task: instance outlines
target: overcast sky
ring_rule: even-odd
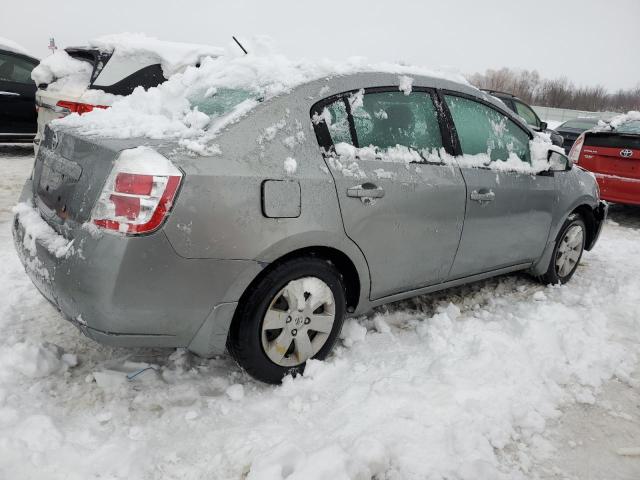
[[[280,51],[292,57],[343,59],[357,54],[375,61],[400,61],[433,67],[446,67],[467,73],[502,67],[536,69],[545,77],[565,76],[578,85],[602,84],[609,90],[640,85],[640,0],[451,0],[425,1],[327,0],[314,2],[301,0],[184,0],[180,1],[146,0],[105,0],[98,2],[83,0],[44,0],[6,1],[0,10],[0,36],[14,40],[39,57],[47,55],[48,37],[53,36],[59,46],[81,45],[88,39],[109,33],[140,32],[163,39],[226,46],[233,34],[245,38],[255,34],[272,36]]]

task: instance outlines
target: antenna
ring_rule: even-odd
[[[245,53],[243,54],[248,54],[247,50],[243,47],[243,45],[239,42],[235,36],[232,36],[233,39],[236,43],[242,50]]]

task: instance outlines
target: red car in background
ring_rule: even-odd
[[[640,112],[630,112],[613,119],[608,125],[597,127],[581,134],[575,142],[569,154],[569,158],[575,164],[595,174],[600,190],[600,195],[603,200],[621,204],[640,205]]]

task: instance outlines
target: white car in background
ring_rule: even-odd
[[[191,65],[198,66],[204,57],[218,57],[224,52],[221,48],[203,45],[162,41],[139,34],[120,34],[103,37],[89,42],[88,46],[67,48],[58,51],[43,60],[32,72],[32,77],[38,88],[36,94],[36,105],[38,117],[34,146],[36,154],[46,126],[50,121],[74,113],[82,114],[97,108],[108,108],[118,97],[129,95],[138,87],[146,89],[160,85],[171,75]]]

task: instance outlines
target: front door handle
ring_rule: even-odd
[[[473,190],[470,195],[470,199],[474,201],[483,202],[492,202],[495,198],[495,194],[492,190],[482,189],[480,191],[476,190]]]
[[[363,184],[348,188],[347,193],[347,197],[362,198],[380,198],[384,197],[385,193],[384,189],[381,188],[372,183],[368,182]]]
[[[10,96],[19,97],[20,95],[19,93],[13,92],[4,91],[0,91],[0,96]]]

